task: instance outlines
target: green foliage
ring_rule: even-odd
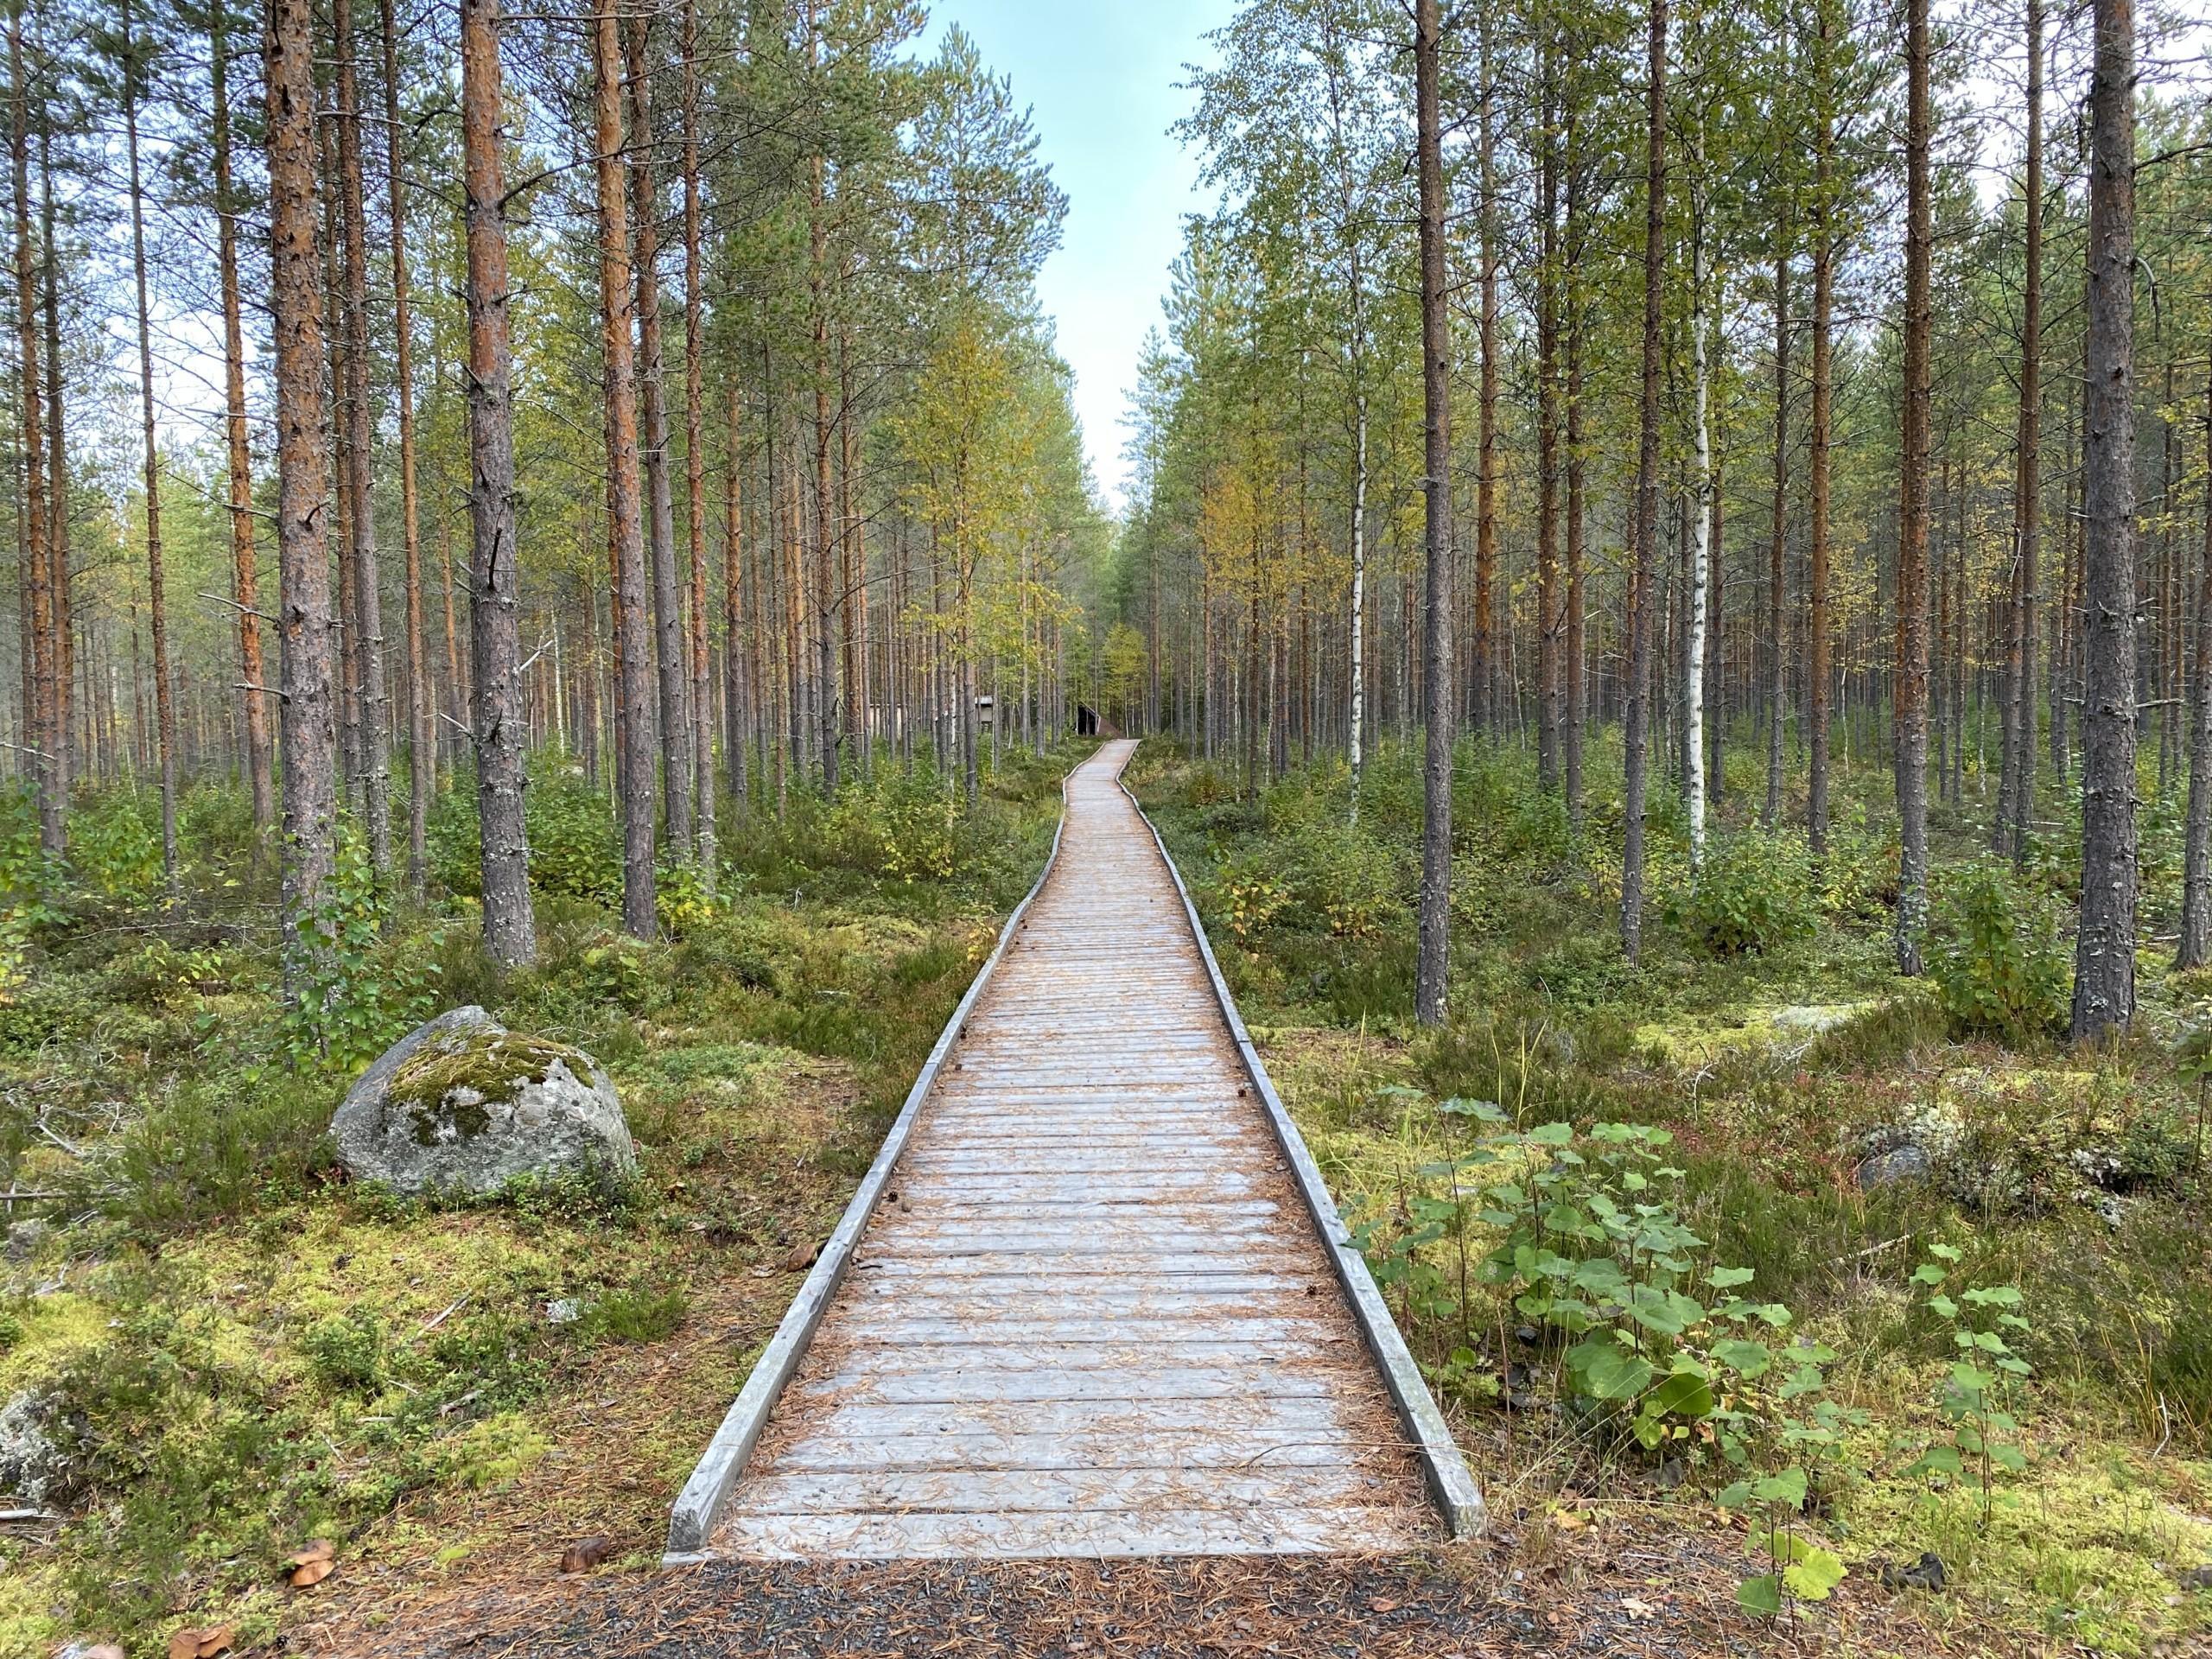
[[[620,827],[609,797],[586,779],[582,769],[555,751],[535,758],[524,799],[530,880],[537,891],[617,906],[622,896],[622,870]]]
[[[959,792],[925,772],[883,767],[866,785],[855,785],[842,791],[823,826],[827,845],[846,866],[911,885],[918,880],[945,880],[953,875],[960,855],[959,832],[965,815]]]
[[[316,1382],[327,1392],[370,1395],[380,1386],[384,1376],[384,1333],[380,1323],[365,1309],[356,1308],[347,1314],[326,1316],[308,1326],[298,1338],[298,1345]]]
[[[340,835],[333,868],[320,904],[300,924],[292,998],[276,1025],[275,1050],[289,1066],[322,1066],[345,1077],[358,1072],[430,1012],[436,962],[420,948],[408,948],[385,936],[391,907],[359,836],[347,830]]]
[[[1713,837],[1697,876],[1675,908],[1680,925],[1709,950],[1719,955],[1768,950],[1812,932],[1815,913],[1812,863],[1805,842],[1798,835],[1748,832]]]
[[[2020,1391],[2032,1368],[2014,1350],[2012,1343],[2032,1333],[2032,1326],[2022,1313],[2024,1294],[2013,1286],[1968,1286],[1952,1294],[1949,1287],[1962,1255],[1956,1248],[1939,1243],[1929,1245],[1930,1258],[1916,1268],[1911,1282],[1925,1290],[1923,1307],[1949,1331],[1957,1357],[1948,1367],[1936,1408],[1950,1430],[1947,1439],[1928,1445],[1908,1472],[1957,1481],[1980,1493],[1983,1526],[1986,1527],[1994,1497],[1994,1478],[1998,1471],[2018,1476],[2028,1466],[2016,1412]]]
[[[102,897],[126,906],[144,906],[162,891],[163,875],[158,798],[133,787],[110,787],[81,804],[70,818],[69,865],[81,884]]]
[[[2064,1024],[2070,968],[2050,904],[2017,885],[2000,866],[1980,862],[1945,884],[1927,952],[1928,972],[1955,1033],[1993,1037],[2015,1046],[2052,1033]]]
[[[146,1101],[137,1116],[125,1125],[99,1173],[109,1185],[87,1197],[111,1217],[149,1236],[170,1231],[301,1191],[326,1159],[326,1135],[333,1104],[327,1083],[319,1076],[264,1072],[249,1079],[220,1072],[181,1077]]]
[[[580,1321],[581,1335],[590,1340],[645,1344],[663,1340],[682,1328],[689,1314],[689,1296],[681,1286],[645,1286],[610,1291],[593,1301]]]

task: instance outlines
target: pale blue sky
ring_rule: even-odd
[[[950,21],[970,33],[994,73],[1010,77],[1015,99],[1031,106],[1040,156],[1070,201],[1063,245],[1046,265],[1039,284],[1040,302],[1057,323],[1058,350],[1076,372],[1075,401],[1095,473],[1110,503],[1120,505],[1124,433],[1120,424],[1145,333],[1159,320],[1168,267],[1179,246],[1183,216],[1211,203],[1195,189],[1196,161],[1165,131],[1189,106],[1185,65],[1213,59],[1204,34],[1229,20],[1234,0],[938,0],[931,35]]]

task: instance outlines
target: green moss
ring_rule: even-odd
[[[0,1356],[0,1397],[52,1372],[78,1356],[100,1345],[109,1337],[109,1311],[93,1299],[63,1290],[43,1296],[22,1298],[10,1305],[20,1328],[16,1340]]]
[[[1909,1560],[1932,1548],[1952,1572],[1955,1592],[2005,1626],[2067,1637],[2094,1650],[2117,1655],[2159,1651],[2212,1628],[2212,1594],[2180,1592],[2177,1578],[2212,1558],[2212,1525],[2187,1506],[2207,1471],[2204,1464],[2171,1458],[2154,1463],[2105,1443],[2039,1460],[2025,1480],[2003,1488],[1985,1529],[1979,1495],[1964,1488],[1934,1493],[1896,1480],[1871,1482],[1849,1492],[1841,1511],[1857,1556]]]
[[[445,1476],[461,1487],[478,1490],[504,1484],[531,1468],[548,1453],[551,1443],[521,1412],[507,1412],[479,1421],[444,1446],[441,1461]]]
[[[388,1109],[407,1114],[416,1143],[428,1147],[454,1135],[466,1141],[483,1134],[490,1124],[489,1105],[512,1103],[527,1084],[543,1079],[556,1063],[564,1065],[581,1080],[592,1077],[592,1062],[578,1051],[545,1039],[511,1032],[471,1030],[429,1045],[399,1067],[388,1090]]]

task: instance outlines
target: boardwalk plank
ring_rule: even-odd
[[[1168,866],[1116,779],[1130,746],[1116,744],[1071,776],[1057,861],[941,1051],[943,1058],[810,1350],[779,1398],[708,1545],[715,1554],[763,1558],[1173,1554],[1398,1548],[1433,1531],[1402,1429],[1235,1039]]]

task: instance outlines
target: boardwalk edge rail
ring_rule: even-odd
[[[845,1275],[861,1235],[912,1135],[922,1108],[954,1043],[1058,861],[1067,820],[1066,789],[1072,770],[1062,782],[1062,809],[1047,858],[1033,887],[1007,919],[995,945],[943,1029],[869,1168],[796,1296],[673,1505],[664,1565],[678,1565],[701,1559],[731,1490],[746,1465],[774,1405],[796,1369]]]
[[[1479,1536],[1486,1523],[1484,1501],[1471,1471],[1335,1205],[1307,1147],[1274,1089],[1229,989],[1192,896],[1164,839],[1124,780],[1116,782],[1149,831],[1180,897],[1217,1000],[1237,1047],[1243,1067],[1261,1100],[1368,1345],[1412,1440],[1433,1497],[1455,1539]]]

